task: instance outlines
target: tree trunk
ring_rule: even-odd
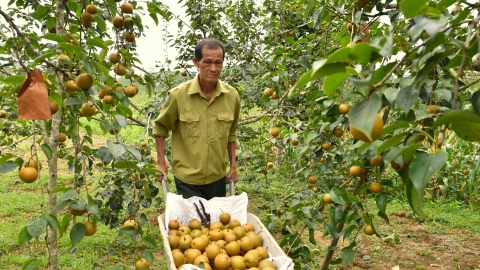
[[[52,124],[49,142],[52,152],[52,157],[49,161],[48,198],[48,207],[49,213],[53,214],[53,209],[57,202],[57,198],[56,194],[50,194],[50,191],[57,187],[58,167],[57,160],[58,162],[58,140],[57,140],[63,112],[63,107],[60,103],[58,112],[52,115]],[[58,258],[59,252],[57,231],[52,230],[47,226],[47,238],[49,257],[48,270],[58,270]],[[61,0],[56,2],[56,29],[58,35],[65,35],[64,24],[65,2]],[[63,73],[56,71],[56,93],[63,97]],[[58,52],[62,52],[59,48]]]
[[[275,146],[275,166],[280,166],[283,156],[283,152],[282,154],[283,149],[279,146],[277,146],[279,145]]]

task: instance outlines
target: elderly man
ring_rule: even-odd
[[[239,121],[240,105],[239,95],[234,88],[219,80],[224,62],[225,50],[224,46],[220,41],[213,39],[204,39],[197,43],[193,62],[199,73],[191,80],[169,91],[169,95],[153,127],[157,151],[157,167],[164,172],[166,176],[159,176],[159,180],[166,180],[168,173],[168,168],[165,161],[165,140],[169,135],[169,130],[172,130],[171,148],[173,173],[178,194],[186,198],[197,196],[207,199],[226,196],[226,184],[231,179],[238,182],[238,175],[236,171],[236,133]],[[227,173],[227,155],[231,167]]]

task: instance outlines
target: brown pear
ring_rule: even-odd
[[[247,233],[251,231],[254,231],[254,227],[253,224],[250,223],[246,223],[242,225],[242,226]]]
[[[240,254],[240,250],[241,250],[240,244],[236,241],[233,241],[229,243],[225,246],[225,249],[228,255],[231,256],[237,255]]]
[[[230,268],[231,264],[231,260],[229,256],[225,254],[220,254],[215,258],[214,262],[214,265],[217,270],[227,270]]]
[[[185,264],[185,258],[184,253],[183,253],[177,249],[172,251],[172,255],[174,262],[175,266],[178,267],[181,265]]]
[[[257,252],[260,258],[260,261],[265,259],[269,258],[269,254],[267,249],[264,247],[261,246],[254,249],[257,251]]]
[[[168,237],[168,241],[171,249],[175,249],[179,247],[179,245],[180,237],[176,235],[169,235]]]
[[[206,255],[209,259],[213,261],[217,255],[221,253],[221,249],[219,245],[215,244],[211,244],[207,246],[205,250]]]
[[[244,228],[240,226],[239,226],[237,227],[236,227],[232,229],[235,234],[237,237],[237,239],[242,239],[246,234],[246,232]]]
[[[230,224],[228,223],[231,221],[231,217],[229,213],[222,213],[219,218],[221,223],[224,225]]]
[[[190,234],[194,239],[201,236],[202,235],[202,231],[198,229],[193,229],[195,230],[192,230]]]
[[[264,269],[268,267],[272,267],[272,268],[276,269],[276,267],[271,261],[264,259],[265,260],[261,260],[258,264],[257,267],[261,269]]]
[[[222,223],[218,222],[212,222],[210,225],[210,230],[217,229],[222,229]]]
[[[233,229],[233,228],[241,226],[241,225],[240,221],[236,219],[232,219],[229,223],[228,227],[229,229]]]
[[[197,229],[201,229],[202,225],[201,227],[201,223],[198,219],[195,219],[191,220],[188,226],[191,230]]]
[[[214,241],[218,241],[219,240],[224,239],[225,236],[223,231],[219,229],[215,229],[211,231],[209,231],[209,234],[210,240]]]
[[[197,237],[192,240],[191,245],[192,248],[200,250],[202,252],[204,251],[208,244],[208,242],[202,237]]]
[[[239,270],[243,270],[247,269],[246,263],[244,257],[237,255],[231,257],[231,265],[232,269]]]
[[[256,250],[249,250],[244,256],[245,261],[247,268],[255,267],[258,266],[260,259],[258,254]]]
[[[182,235],[184,236],[180,236],[179,244],[179,248],[182,250],[186,250],[190,248],[191,248],[191,244],[193,240],[191,236],[189,235]]]
[[[194,264],[195,259],[199,256],[201,255],[201,251],[197,249],[191,248],[189,248],[184,252],[186,260],[186,262],[190,264]]]
[[[184,225],[182,225],[177,229],[179,236],[184,235],[190,235],[191,231],[191,230],[188,226]]]
[[[254,241],[249,237],[244,237],[239,240],[240,241],[239,245],[240,244],[241,249],[243,252],[247,252],[253,249],[254,247]]]

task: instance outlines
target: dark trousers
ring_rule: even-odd
[[[226,177],[212,183],[204,185],[194,185],[186,183],[182,181],[176,177],[174,177],[177,193],[178,194],[183,196],[183,198],[187,199],[193,196],[201,197],[209,200],[214,197],[226,197]]]

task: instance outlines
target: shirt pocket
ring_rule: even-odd
[[[228,137],[232,124],[234,117],[234,115],[230,113],[219,113],[217,116],[217,135],[219,138],[223,138]]]
[[[186,136],[189,138],[196,138],[200,136],[199,125],[199,114],[191,113],[181,113],[179,119],[181,123],[179,124],[183,127],[181,130],[185,131]]]

